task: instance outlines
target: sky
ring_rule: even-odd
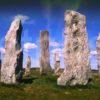
[[[91,68],[93,69],[97,69],[97,59],[96,44],[96,40],[98,35],[100,31],[100,1],[98,0],[1,0],[0,3],[0,51],[3,55],[4,50],[4,46],[5,42],[4,43],[5,37],[5,36],[10,27],[10,25],[14,18],[19,17],[22,19],[23,30],[22,33],[22,40],[21,40],[23,52],[24,52],[24,60],[23,64],[25,68],[26,58],[29,55],[31,57],[32,61],[32,67],[39,67],[40,47],[40,31],[43,30],[48,30],[49,32],[49,38],[50,44],[49,48],[50,54],[50,61],[52,68],[54,64],[54,54],[55,52],[59,52],[60,53],[61,67],[64,68],[64,61],[62,53],[63,52],[64,36],[64,14],[66,10],[73,10],[78,12],[86,16],[86,26],[88,35],[90,51],[90,56]]]

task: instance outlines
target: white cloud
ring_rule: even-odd
[[[50,42],[50,46],[55,47],[57,47],[61,45],[57,42]]]
[[[5,53],[5,48],[1,47],[0,48],[0,53],[3,54]]]
[[[90,55],[97,55],[97,51],[92,51],[91,50]]]
[[[19,14],[13,17],[13,19],[16,19],[17,18],[21,20],[23,22],[21,23],[28,24],[34,24],[34,20],[30,19],[30,17],[26,15],[23,15]]]
[[[27,53],[29,51],[27,50],[33,49],[39,47],[34,43],[32,43],[28,42],[24,44],[24,49]]]

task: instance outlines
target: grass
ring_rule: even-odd
[[[93,74],[93,79],[87,86],[83,86],[67,87],[57,86],[56,82],[57,78],[56,76],[52,75],[44,76],[40,76],[39,71],[37,70],[32,70],[30,77],[24,77],[22,82],[21,84],[13,85],[8,85],[0,84],[0,100],[100,100],[100,79],[97,75]]]

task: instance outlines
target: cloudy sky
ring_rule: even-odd
[[[32,62],[32,66],[34,67],[38,67],[39,65],[39,58],[40,54],[39,53],[40,47],[39,43],[40,35],[40,30],[47,30],[49,31],[50,39],[50,60],[52,67],[53,65],[54,53],[56,52],[60,52],[61,66],[64,67],[63,61],[62,48],[63,50],[64,34],[63,36],[64,30],[64,14],[65,10],[74,10],[79,12],[85,15],[87,19],[87,24],[86,22],[89,40],[89,44],[91,52],[90,59],[92,68],[97,68],[96,51],[96,39],[100,31],[100,4],[99,0],[56,0],[13,0],[1,0],[0,3],[0,52],[4,53],[4,39],[7,32],[13,19],[17,17],[20,17],[22,20],[23,27],[22,38],[22,47],[24,51],[24,65],[27,55],[31,56]]]

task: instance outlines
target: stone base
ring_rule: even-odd
[[[78,67],[74,67],[73,69],[67,68],[66,71],[64,71],[60,77],[59,77],[57,81],[57,85],[66,86],[67,85],[71,86],[80,85],[85,85],[89,82],[90,76],[89,69],[87,69],[87,70],[83,68],[83,71],[82,68]],[[84,67],[84,66],[83,65],[83,67]],[[86,71],[85,72],[85,70],[86,70]]]

